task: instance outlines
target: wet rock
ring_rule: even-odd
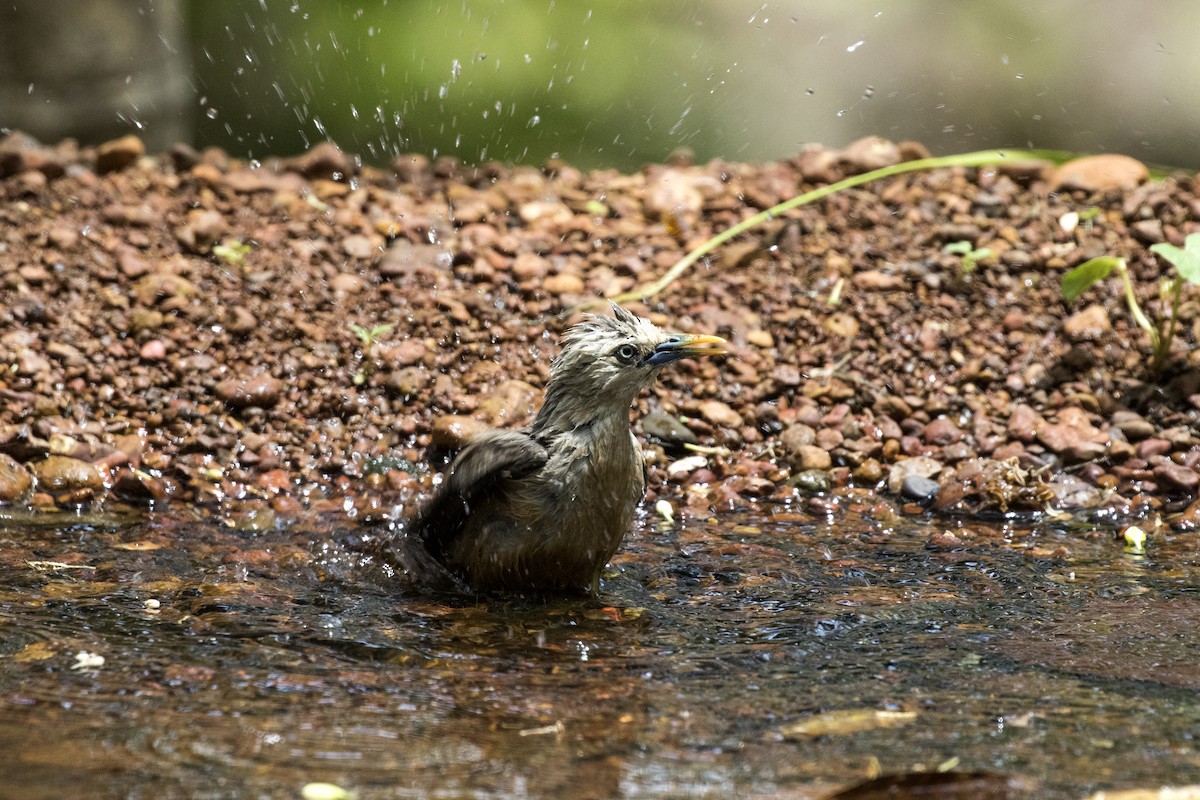
[[[1008,436],[1022,442],[1029,443],[1036,440],[1038,430],[1045,422],[1041,415],[1028,405],[1020,404],[1014,408],[1007,425]]]
[[[1155,427],[1140,415],[1130,411],[1121,410],[1114,412],[1111,416],[1111,424],[1120,430],[1129,441],[1137,442],[1146,439],[1154,435]]]
[[[675,480],[681,480],[696,471],[707,467],[707,457],[700,455],[694,455],[679,459],[670,463],[667,467],[667,473],[669,477]]]
[[[333,142],[320,142],[302,155],[285,162],[285,166],[311,180],[318,179],[340,181],[346,180],[357,174],[357,163],[355,158],[345,153]]]
[[[802,423],[797,423],[787,427],[780,436],[780,441],[786,452],[794,454],[798,453],[800,447],[810,445],[815,441],[816,431],[809,425]]]
[[[167,350],[165,343],[160,339],[152,339],[144,343],[139,350],[139,355],[143,360],[150,361],[160,361],[166,358]]]
[[[929,457],[921,456],[915,456],[899,461],[891,467],[888,477],[888,489],[894,493],[899,493],[906,479],[912,475],[930,478],[938,474],[943,470],[944,466],[940,461]]]
[[[735,428],[740,427],[743,423],[741,415],[725,403],[715,400],[709,400],[701,403],[699,409],[701,416],[710,423],[718,427]]]
[[[930,478],[917,474],[908,474],[902,482],[899,493],[902,498],[909,501],[924,504],[931,503],[938,490],[938,482]]]
[[[861,173],[883,168],[898,163],[901,159],[899,147],[894,143],[877,136],[867,136],[855,141],[838,153],[838,162],[850,173]]]
[[[801,445],[794,454],[793,463],[802,471],[815,470],[828,470],[832,465],[831,455],[826,450],[814,445]]]
[[[1067,318],[1063,323],[1063,332],[1068,339],[1073,342],[1096,341],[1113,329],[1108,314],[1104,307],[1098,304],[1093,304]]]
[[[1037,438],[1042,444],[1055,453],[1065,453],[1072,448],[1076,448],[1085,442],[1094,444],[1107,445],[1108,437],[1088,420],[1085,412],[1075,407],[1068,407],[1060,410],[1057,423],[1041,425],[1037,432]]]
[[[1053,506],[1062,509],[1078,509],[1091,508],[1099,505],[1102,499],[1100,488],[1078,477],[1066,474],[1046,484],[1046,488],[1053,494]]]
[[[100,174],[122,170],[131,165],[145,153],[145,145],[139,138],[133,135],[128,135],[100,145],[97,150],[96,165],[96,171]]]
[[[685,444],[697,444],[698,440],[694,432],[677,418],[659,411],[652,411],[641,419],[641,427],[646,436],[668,445],[678,448]]]
[[[91,499],[104,489],[104,476],[91,463],[65,456],[51,455],[44,459],[30,464],[29,468],[37,482],[37,491],[47,493],[60,503],[81,503]]]
[[[194,253],[207,253],[216,242],[225,234],[227,227],[224,217],[220,212],[206,209],[193,209],[188,212],[186,224],[180,227],[175,231],[176,237],[185,248]]]
[[[172,493],[173,487],[165,479],[153,476],[139,470],[129,469],[121,469],[114,476],[111,491],[114,496],[126,502],[155,504],[164,502]]]
[[[445,450],[459,450],[478,434],[490,429],[489,425],[472,417],[463,415],[444,415],[434,419],[431,430],[431,443],[434,448]]]
[[[493,427],[512,427],[523,423],[528,419],[535,408],[535,401],[540,393],[538,389],[523,380],[505,380],[479,402],[477,412]]]
[[[1191,468],[1169,461],[1154,467],[1153,472],[1155,480],[1174,491],[1194,494],[1200,485],[1200,473]]]
[[[793,487],[805,493],[816,494],[828,492],[832,487],[832,479],[827,471],[818,469],[811,469],[799,472],[792,477],[789,482]]]
[[[405,239],[397,239],[384,253],[378,268],[381,275],[394,279],[403,278],[435,280],[446,275],[449,271],[453,255],[447,250],[439,246],[423,244],[417,245]]]
[[[384,387],[390,392],[404,398],[411,398],[416,396],[431,385],[432,377],[428,371],[418,367],[407,367],[390,373],[383,380]]]
[[[0,503],[8,504],[22,499],[26,496],[33,484],[33,477],[24,466],[8,455],[0,453]]]
[[[1200,498],[1191,503],[1180,515],[1171,522],[1172,528],[1178,531],[1192,531],[1200,529]]]
[[[1156,438],[1148,438],[1138,443],[1135,452],[1137,457],[1144,460],[1148,460],[1155,456],[1169,454],[1173,448],[1172,443],[1166,439]]]
[[[937,446],[944,446],[961,441],[966,436],[961,429],[948,418],[942,416],[933,420],[925,426],[922,432],[922,437],[925,442]]]
[[[1135,188],[1149,178],[1149,171],[1145,165],[1133,158],[1117,154],[1102,154],[1074,159],[1063,164],[1056,169],[1050,182],[1054,189],[1081,190],[1086,192],[1127,191]]]
[[[545,292],[553,296],[570,295],[578,295],[583,293],[585,289],[585,284],[579,276],[569,273],[559,273],[547,277],[544,281],[542,287]]]
[[[246,378],[233,378],[222,381],[215,388],[216,397],[232,408],[244,408],[251,407],[270,408],[277,404],[281,397],[285,388],[284,382],[267,374]]]

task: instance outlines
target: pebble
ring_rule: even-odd
[[[1081,190],[1087,192],[1125,191],[1133,189],[1149,178],[1149,171],[1144,164],[1128,156],[1117,154],[1101,154],[1074,159],[1063,164],[1056,169],[1051,180],[1051,185],[1053,189]]]
[[[831,455],[825,450],[814,445],[802,445],[797,449],[794,459],[794,464],[802,471],[814,470],[828,470],[832,465]]]
[[[894,493],[899,493],[905,480],[911,475],[918,475],[922,477],[932,477],[941,472],[944,466],[940,461],[926,456],[914,456],[897,462],[891,468],[888,475],[888,489]]]
[[[111,489],[114,496],[123,501],[141,503],[160,503],[166,500],[174,490],[167,481],[140,471],[131,469],[120,469],[114,477]]]
[[[20,463],[6,454],[0,452],[0,503],[9,504],[24,498],[32,487],[33,478],[29,471]]]
[[[89,500],[104,488],[104,478],[98,469],[88,462],[66,456],[53,455],[27,465],[37,482],[37,490],[51,495],[59,502],[77,503]]]
[[[102,174],[122,170],[131,165],[145,153],[145,145],[137,136],[127,135],[120,138],[103,143],[97,148],[96,169],[97,173]]]
[[[667,467],[667,473],[669,477],[677,480],[687,476],[700,469],[707,467],[707,457],[702,455],[694,455],[679,459],[670,463]]]
[[[703,419],[716,426],[728,428],[737,428],[744,424],[741,415],[727,404],[717,400],[708,400],[700,403],[699,412]]]
[[[1067,318],[1063,323],[1063,333],[1070,341],[1078,343],[1098,340],[1110,331],[1112,327],[1108,314],[1104,307],[1098,304],[1093,304]]]
[[[962,441],[965,437],[963,431],[952,421],[944,416],[940,416],[926,425],[922,432],[922,437],[925,442],[937,446],[943,446]]]
[[[938,490],[938,482],[930,478],[917,474],[909,474],[903,480],[899,494],[904,500],[926,504],[932,501]]]
[[[698,444],[698,439],[694,432],[676,417],[660,411],[651,411],[640,420],[641,429],[646,435],[666,444],[679,447],[685,444]]]
[[[434,448],[446,450],[457,450],[462,448],[476,435],[490,429],[489,425],[473,417],[462,415],[444,415],[434,419],[431,430],[431,443]]]
[[[268,375],[261,375],[247,378],[233,378],[222,381],[215,388],[215,395],[227,405],[233,408],[244,408],[254,406],[262,408],[269,408],[275,406],[282,396],[285,386],[281,380]]]
[[[1175,490],[1194,494],[1200,485],[1200,473],[1191,468],[1169,461],[1154,467],[1152,471],[1155,479],[1162,484]]]

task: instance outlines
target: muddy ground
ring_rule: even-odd
[[[520,426],[536,411],[556,343],[577,304],[647,283],[712,234],[811,187],[925,153],[919,145],[865,140],[841,151],[810,147],[792,160],[769,164],[689,163],[686,155],[631,175],[580,171],[562,162],[526,168],[399,156],[388,170],[366,167],[328,143],[296,158],[253,164],[183,146],[152,156],[132,136],[97,148],[46,146],[12,133],[0,146],[0,502],[45,509],[122,503],[203,505],[237,525],[259,526],[317,509],[372,520],[398,515],[428,491],[447,454],[481,426]],[[1132,158],[1100,157],[1061,165],[1026,160],[997,168],[941,170],[882,180],[782,215],[719,250],[659,295],[627,306],[669,329],[720,334],[731,340],[732,357],[682,364],[636,405],[635,427],[651,459],[651,492],[685,516],[784,500],[790,512],[836,516],[844,510],[955,515],[1095,509],[1115,518],[1156,515],[1183,530],[1200,522],[1200,292],[1189,286],[1172,357],[1160,374],[1150,374],[1148,338],[1131,322],[1115,276],[1067,307],[1058,286],[1065,270],[1099,254],[1127,257],[1144,305],[1158,315],[1157,284],[1166,267],[1146,248],[1200,230],[1200,195],[1191,175],[1152,179]],[[945,246],[958,241],[985,252],[973,269]]]

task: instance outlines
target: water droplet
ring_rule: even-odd
[[[859,41],[851,45],[846,48],[847,52],[853,53],[862,46],[865,42],[865,40],[859,40]]]
[[[216,108],[210,107],[205,110],[205,116],[210,119],[215,120],[219,114]]]

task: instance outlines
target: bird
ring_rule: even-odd
[[[728,353],[726,340],[718,336],[669,333],[614,303],[612,316],[592,315],[567,330],[551,367],[542,405],[531,425],[518,430],[487,430],[473,437],[455,458],[431,500],[406,523],[402,541],[389,541],[377,560],[390,576],[398,571],[438,573],[456,588],[477,593],[587,591],[598,597],[600,574],[623,540],[646,488],[644,454],[630,427],[630,408],[640,393],[654,384],[662,368],[679,360]]]

